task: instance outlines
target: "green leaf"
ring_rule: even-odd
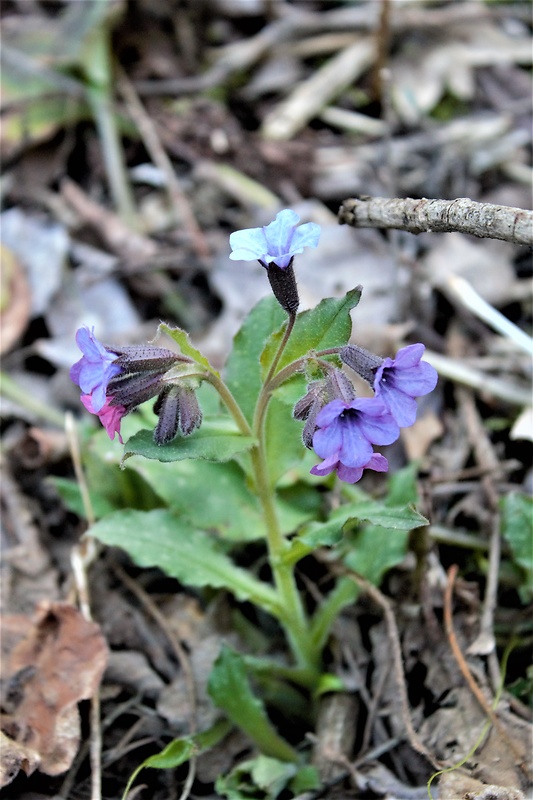
[[[393,530],[371,525],[356,533],[350,538],[350,551],[343,560],[347,567],[361,574],[376,586],[380,585],[383,577],[387,571],[401,562],[406,554],[409,535],[408,530]]]
[[[173,740],[159,753],[145,759],[135,770],[131,776],[124,791],[123,800],[127,798],[131,787],[139,774],[144,768],[165,769],[175,769],[196,754],[204,751],[214,746],[225,737],[232,727],[227,721],[222,720],[209,729],[196,735]]]
[[[234,565],[230,558],[223,553],[214,537],[190,527],[185,520],[170,511],[158,509],[147,512],[128,510],[116,512],[99,521],[88,530],[88,534],[108,545],[120,547],[127,551],[136,564],[142,567],[158,567],[170,576],[176,578],[186,585],[202,587],[206,586],[228,589],[240,600],[250,600],[276,616],[279,612],[277,596],[272,587],[257,580],[248,571]]]
[[[173,327],[161,322],[158,328],[158,333],[164,333],[170,337],[179,347],[182,354],[191,358],[198,364],[212,373],[218,376],[218,374],[213,368],[207,358],[197,349],[191,344],[188,333],[178,327]]]
[[[251,423],[253,419],[254,410],[262,383],[260,371],[260,357],[269,336],[280,326],[287,316],[272,295],[260,301],[252,310],[244,322],[234,339],[232,351],[227,362],[225,371],[226,383],[242,410],[247,420]]]
[[[298,755],[288,743],[279,736],[268,718],[262,702],[252,692],[248,678],[245,663],[241,656],[225,645],[219,654],[209,678],[208,691],[216,705],[224,711],[230,720],[244,731],[255,743],[263,754],[287,762],[298,762]]]
[[[75,481],[51,475],[48,479],[52,484],[65,504],[67,508],[81,518],[85,518],[86,512],[79,486]],[[90,490],[89,494],[92,508],[96,518],[100,518],[116,510],[117,506],[102,494]]]
[[[216,791],[230,800],[275,800],[285,790],[289,790],[294,797],[303,793],[320,787],[320,781],[317,769],[309,764],[301,766],[280,761],[263,755],[259,755],[236,766],[229,775],[220,777],[216,783]]]
[[[154,459],[164,462],[178,461],[185,459],[205,459],[211,461],[224,462],[249,449],[254,445],[254,438],[244,436],[240,433],[231,419],[218,417],[214,420],[205,419],[200,429],[186,437],[178,437],[168,444],[160,446],[154,442],[152,432],[147,430],[140,431],[126,442],[123,463],[128,458],[134,455],[141,455],[149,459]]]
[[[236,542],[251,541],[264,538],[266,534],[264,515],[257,497],[248,487],[246,477],[239,465],[235,462],[217,463],[200,460],[186,460],[169,464],[147,459],[136,459],[128,471],[133,470],[138,473],[164,503],[181,514],[195,528],[216,530],[224,539]],[[290,533],[316,513],[318,497],[315,492],[312,503],[304,492],[294,489],[282,492],[276,500],[282,533]]]
[[[529,602],[533,596],[533,498],[515,490],[502,499],[501,503],[502,513],[501,524],[502,534],[509,544],[511,549],[514,562],[523,570],[525,580],[523,586],[518,589],[523,602]]]
[[[268,470],[271,485],[275,486],[278,480],[291,468],[301,461],[306,451],[301,439],[301,427],[293,418],[290,408],[275,397],[272,397],[268,407],[265,425],[265,440],[267,444],[266,451]]]
[[[297,317],[292,334],[279,362],[278,370],[295,360],[305,355],[310,351],[342,346],[348,342],[351,332],[351,324],[350,311],[357,306],[361,295],[361,290],[357,288],[350,291],[342,299],[328,298],[323,300],[313,309],[302,312]],[[284,330],[284,325],[270,337],[261,355],[261,362],[264,377],[269,369],[282,338]]]
[[[345,504],[332,513],[329,520],[323,523],[311,522],[291,542],[291,547],[285,554],[283,559],[285,563],[294,563],[320,547],[335,545],[341,540],[344,532],[363,520],[367,520],[376,526],[387,529],[388,535],[393,535],[397,531],[410,531],[415,528],[428,523],[427,519],[410,506],[390,507],[378,502],[368,501]]]

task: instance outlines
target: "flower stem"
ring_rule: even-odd
[[[215,373],[207,372],[202,374],[203,378],[211,383],[217,391],[228,410],[234,419],[241,433],[246,436],[253,436],[254,434],[240,407],[227,386]]]
[[[263,510],[271,568],[279,601],[277,612],[273,611],[284,629],[301,676],[302,683],[311,686],[315,684],[319,673],[319,652],[314,646],[309,633],[309,622],[298,591],[291,564],[284,563],[283,557],[288,547],[280,527],[275,505],[275,496],[268,473],[264,424],[271,391],[270,385],[279,361],[291,334],[295,320],[295,314],[289,316],[288,324],[278,350],[275,355],[264,384],[258,398],[254,416],[253,429],[249,424],[232,394],[224,382],[215,373],[206,373],[202,376],[214,386],[243,435],[256,437],[258,443],[250,449],[250,457],[255,480],[255,489]]]
[[[278,349],[271,364],[257,402],[254,417],[253,430],[259,444],[251,450],[251,457],[256,483],[256,492],[263,508],[270,562],[273,574],[274,582],[280,598],[281,613],[279,619],[284,628],[298,667],[308,673],[311,681],[318,676],[319,664],[319,655],[315,648],[309,635],[309,622],[297,587],[292,565],[285,563],[283,557],[288,547],[287,543],[281,531],[275,505],[275,493],[268,474],[265,429],[265,419],[271,392],[271,385],[278,365],[293,329],[297,313],[289,314],[288,323]]]

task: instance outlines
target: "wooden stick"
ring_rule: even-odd
[[[423,232],[460,232],[483,238],[492,238],[523,245],[533,245],[533,212],[524,209],[476,202],[466,198],[447,200],[400,198],[375,198],[362,196],[345,200],[339,209],[338,216],[340,224],[348,224],[354,227],[367,227],[404,230],[416,234]]]

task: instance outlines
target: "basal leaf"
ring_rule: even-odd
[[[232,727],[227,721],[222,720],[218,722],[211,728],[198,734],[173,740],[161,752],[147,758],[137,767],[131,776],[124,791],[123,800],[127,798],[131,787],[139,774],[144,768],[163,769],[174,769],[190,759],[192,755],[202,752],[212,747],[224,738]]]
[[[264,516],[257,498],[249,489],[245,474],[236,462],[216,463],[203,460],[186,460],[169,464],[147,459],[135,459],[129,468],[139,474],[165,504],[179,512],[195,528],[216,530],[224,539],[235,542],[251,541],[264,538],[266,534]],[[311,518],[316,511],[316,504],[309,501],[302,491],[283,491],[277,499],[277,503],[282,533],[290,533],[305,521]]]
[[[509,544],[511,549],[513,560],[523,571],[525,580],[519,591],[524,602],[528,602],[533,596],[533,498],[517,491],[508,494],[502,501],[502,517],[501,522],[502,534]]]
[[[276,616],[278,611],[277,597],[273,588],[257,580],[247,571],[238,567],[225,555],[214,537],[190,527],[184,519],[168,510],[157,509],[147,512],[128,510],[116,512],[101,520],[91,527],[87,533],[108,545],[120,547],[127,551],[136,564],[142,567],[158,567],[168,575],[177,579],[186,585],[201,587],[206,586],[228,589],[240,600],[250,600]]]
[[[248,678],[244,660],[234,651],[224,645],[217,659],[210,676],[208,690],[216,705],[224,711],[230,720],[244,731],[255,743],[263,754],[287,762],[296,762],[299,756],[288,743],[280,737],[270,721],[260,699],[253,694]]]

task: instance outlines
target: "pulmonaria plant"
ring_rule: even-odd
[[[150,399],[159,420],[153,432],[140,431],[126,443],[126,454],[167,462],[197,459],[181,476],[169,500],[179,508],[179,515],[155,511],[129,513],[127,536],[123,534],[119,518],[99,520],[90,532],[108,544],[124,546],[141,565],[158,565],[183,582],[230,589],[238,599],[251,601],[276,618],[286,634],[296,664],[292,680],[314,690],[320,679],[322,648],[340,605],[335,591],[311,619],[295,583],[294,564],[313,549],[305,537],[305,525],[320,524],[312,515],[313,501],[287,510],[288,499],[280,500],[280,481],[290,475],[308,447],[321,459],[310,472],[322,481],[335,473],[343,485],[359,482],[365,470],[388,471],[388,459],[374,448],[392,444],[416,418],[416,398],[432,391],[438,378],[434,369],[422,360],[423,344],[403,346],[394,357],[381,358],[350,342],[352,309],[357,305],[361,292],[359,286],[340,299],[326,298],[317,307],[298,314],[299,298],[292,262],[306,247],[318,247],[321,227],[311,222],[300,225],[297,213],[283,209],[268,226],[238,231],[230,235],[231,260],[257,260],[265,270],[278,305],[270,296],[254,307],[237,336],[226,366],[226,380],[193,345],[184,331],[162,324],[159,328],[177,344],[179,352],[155,346],[103,345],[87,327],[80,328],[76,338],[83,357],[71,368],[71,379],[81,388],[81,402],[90,413],[97,415],[112,440],[120,431],[122,418]],[[212,533],[213,529],[233,543],[256,536],[251,519],[265,537],[273,579],[263,581],[234,564]],[[196,392],[205,383],[218,393],[221,413],[203,416]],[[266,750],[288,760],[288,748],[244,721],[240,723],[264,748],[265,735],[270,743]],[[372,388],[374,397],[359,397],[342,364],[356,371]],[[400,525],[416,526],[427,522],[412,509],[403,510]],[[154,493],[168,491],[170,477],[161,483],[160,474],[154,481]],[[208,514],[211,491],[220,498],[215,513]],[[324,544],[329,543],[331,528],[325,520]],[[218,462],[219,470],[206,470],[205,461]],[[339,529],[355,515],[353,509],[339,523]],[[235,514],[223,505],[235,499]],[[301,398],[290,413],[298,389]],[[314,528],[313,543],[322,544]],[[194,520],[197,527],[187,528],[187,520]],[[316,492],[306,481],[306,491]],[[224,519],[217,528],[217,515]]]

